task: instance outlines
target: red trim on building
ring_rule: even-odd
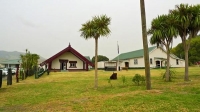
[[[68,60],[64,59],[59,59],[59,62],[68,62]]]
[[[77,63],[77,61],[69,61],[69,63]]]
[[[51,67],[51,62],[49,62],[48,64],[48,68],[50,71]],[[40,63],[40,65],[41,65],[41,64]]]
[[[40,64],[42,66],[47,64],[48,62],[50,70],[51,68],[51,62],[58,57],[67,52],[71,52],[73,54],[77,57],[84,62],[87,62],[85,63],[91,65],[89,66],[94,66],[92,62],[91,62],[78,52],[74,49],[72,48],[70,44],[69,45],[69,46],[56,54],[43,62]]]
[[[86,63],[86,71],[88,71],[88,63]]]

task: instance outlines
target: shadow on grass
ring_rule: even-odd
[[[7,89],[8,88],[0,88],[0,92],[5,92]]]
[[[11,105],[13,106],[8,106],[1,108],[0,107],[0,112],[15,112],[19,111],[23,112],[28,111],[27,107],[20,105]]]

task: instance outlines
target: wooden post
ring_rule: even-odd
[[[88,63],[86,61],[86,71],[88,71]]]
[[[12,73],[11,68],[8,68],[7,81],[7,85],[12,85]]]
[[[0,89],[2,86],[2,70],[0,70]]]
[[[150,71],[149,56],[148,43],[147,39],[147,35],[146,20],[146,15],[145,8],[145,4],[144,0],[140,0],[141,15],[142,29],[143,44],[144,54],[145,71],[146,81],[146,89],[149,90],[151,89],[151,82]]]
[[[17,67],[16,74],[16,83],[20,82],[19,81],[18,73],[19,69],[19,64],[16,64],[16,69]]]

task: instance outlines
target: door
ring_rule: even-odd
[[[160,61],[156,61],[156,67],[160,67]]]
[[[61,62],[60,65],[60,69],[63,70],[67,70],[67,63],[65,62]]]
[[[68,60],[64,59],[59,59],[60,65],[60,70],[67,70],[67,66]]]
[[[129,62],[125,62],[125,67],[129,68]]]

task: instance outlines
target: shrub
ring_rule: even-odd
[[[141,74],[135,74],[135,75],[132,80],[132,81],[138,86],[143,83],[145,83],[145,77],[140,75]]]
[[[169,81],[172,81],[172,78],[175,78],[176,72],[175,70],[170,69],[169,72]],[[165,78],[166,72],[166,71],[163,73],[161,73],[163,79],[165,80],[166,76]]]

